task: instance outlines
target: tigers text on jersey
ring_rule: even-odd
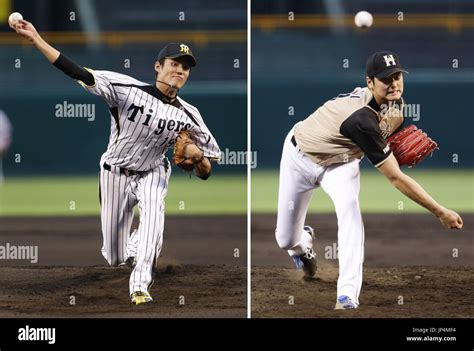
[[[298,146],[314,162],[323,166],[327,166],[332,164],[348,162],[356,158],[360,158],[365,154],[374,165],[379,166],[384,162],[391,153],[384,138],[394,133],[403,123],[402,109],[382,109],[375,101],[371,92],[368,88],[356,88],[352,93],[342,94],[335,98],[326,102],[307,118],[296,126],[294,135]]]
[[[204,156],[210,159],[219,159],[221,153],[216,141],[205,124],[198,110],[193,106],[178,97],[172,102],[154,86],[125,75],[108,71],[88,70],[94,75],[95,85],[88,86],[80,81],[79,82],[86,90],[105,99],[108,104],[111,117],[111,131],[108,148],[101,158],[101,166],[104,162],[119,167],[139,171],[146,171],[154,168],[163,162],[164,155],[169,147],[173,145],[178,134],[182,130],[189,130],[197,146],[204,152]]]

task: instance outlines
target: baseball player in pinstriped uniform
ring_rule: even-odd
[[[22,20],[12,28],[31,41],[52,64],[77,81],[88,91],[103,98],[108,103],[111,119],[111,133],[107,149],[100,159],[100,184],[101,216],[103,239],[102,254],[110,265],[115,266],[127,263],[133,267],[129,284],[131,301],[135,304],[151,302],[149,288],[153,280],[153,268],[162,248],[164,221],[164,199],[166,195],[171,168],[165,153],[174,143],[179,132],[185,130],[190,132],[196,145],[186,146],[187,157],[194,161],[194,174],[202,179],[207,179],[211,171],[210,160],[220,159],[220,151],[216,141],[206,126],[198,110],[177,96],[177,91],[185,85],[191,70],[197,63],[190,48],[186,44],[174,43],[167,44],[159,53],[155,65],[156,81],[154,85],[147,84],[125,75],[112,72],[87,69],[79,66],[44,41],[30,22]],[[138,204],[140,211],[139,229],[130,234],[134,206]]]
[[[306,278],[314,277],[317,268],[316,256],[313,250],[313,228],[303,225],[314,188],[322,187],[334,203],[338,221],[339,274],[335,309],[353,309],[358,307],[362,280],[364,249],[364,228],[359,206],[360,175],[359,164],[364,153],[375,166],[398,190],[437,216],[445,227],[461,229],[464,223],[458,214],[438,204],[419,184],[402,172],[385,139],[401,128],[404,120],[400,109],[394,108],[403,104],[403,70],[397,55],[391,52],[377,52],[367,60],[366,75],[367,88],[357,88],[349,94],[342,94],[324,104],[303,121],[296,124],[287,136],[284,144],[280,168],[280,181],[276,237],[279,247],[287,251],[298,267],[303,269]]]

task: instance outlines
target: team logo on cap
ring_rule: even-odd
[[[386,66],[388,67],[392,65],[396,66],[395,57],[394,59],[393,55],[385,55],[383,56]]]
[[[186,45],[185,44],[181,44],[180,47],[182,53],[190,54],[189,53],[189,47]]]

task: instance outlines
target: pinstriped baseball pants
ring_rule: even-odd
[[[130,276],[130,294],[134,291],[146,291],[152,280],[152,273],[155,257],[159,256],[162,247],[164,223],[164,200],[166,196],[171,168],[164,165],[161,165],[141,175],[127,176],[120,173],[117,167],[112,166],[111,172],[101,168],[100,177],[101,211],[101,220],[103,240],[102,251],[103,256],[111,266],[116,266],[127,259],[127,252],[136,252],[136,264]],[[135,205],[139,205],[140,215],[139,227],[134,241],[130,241],[130,231],[133,219]]]

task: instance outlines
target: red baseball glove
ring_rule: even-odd
[[[419,163],[421,161],[428,155],[433,153],[438,148],[438,144],[430,138],[420,129],[419,129],[414,125],[409,125],[399,132],[394,134],[387,139],[389,146],[397,160],[400,166],[405,165],[412,167]]]

